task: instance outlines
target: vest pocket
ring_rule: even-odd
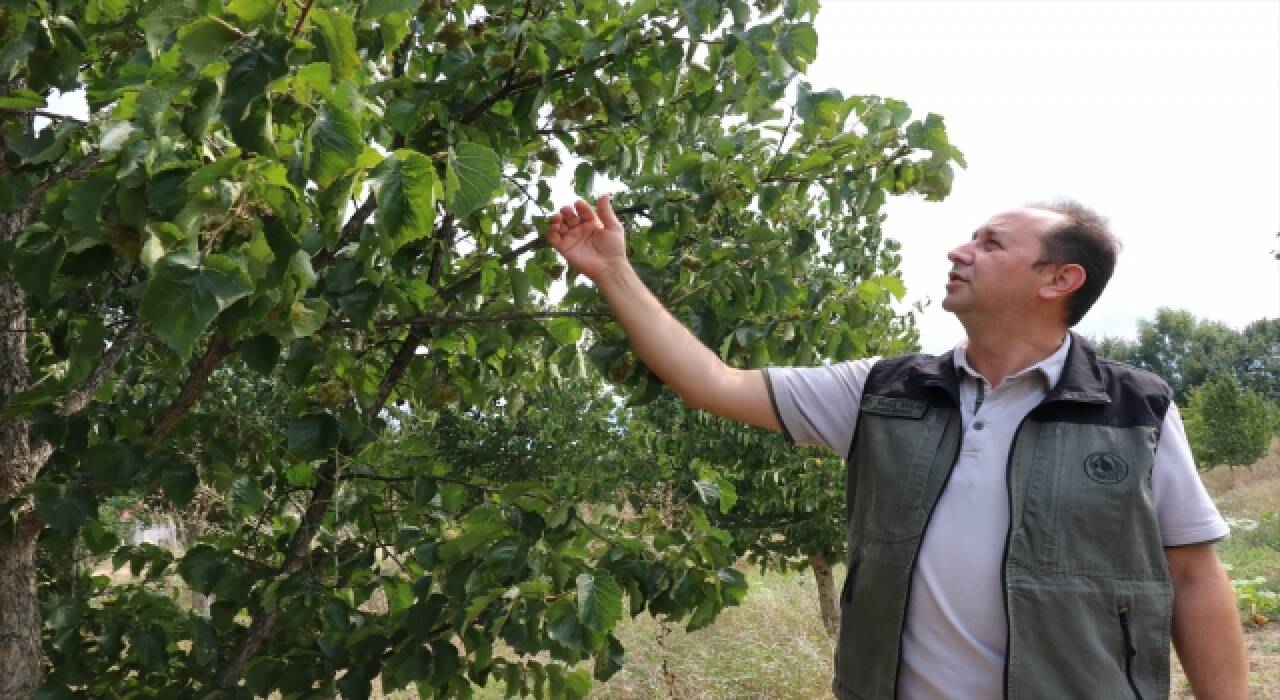
[[[850,458],[852,487],[850,491],[850,529],[874,540],[889,542],[909,540],[919,536],[924,529],[930,497],[953,458],[951,454],[940,456],[939,449],[953,412],[933,410],[926,402],[870,395],[862,403],[857,436]]]

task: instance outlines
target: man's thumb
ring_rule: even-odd
[[[611,206],[611,194],[604,194],[599,198],[598,205],[598,212],[602,223],[607,228],[621,228],[621,225],[614,213]]]

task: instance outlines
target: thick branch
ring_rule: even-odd
[[[144,443],[149,448],[159,445],[187,412],[206,385],[213,371],[225,357],[235,350],[236,346],[219,333],[212,337],[204,354],[192,362],[189,374],[177,397],[172,401],[162,414]]]
[[[93,395],[113,371],[116,364],[141,335],[141,323],[135,318],[118,337],[104,355],[101,361],[82,385],[68,394],[59,410],[59,414],[65,417],[77,413],[88,405]]]

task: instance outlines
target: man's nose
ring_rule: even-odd
[[[947,257],[952,264],[966,266],[972,263],[972,253],[973,249],[970,243],[965,243],[954,248],[948,252]]]

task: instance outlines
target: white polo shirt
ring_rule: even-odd
[[[1015,431],[1028,412],[1040,403],[1062,374],[1071,339],[1069,334],[1056,353],[1006,378],[996,389],[967,364],[963,344],[955,349],[964,429],[960,455],[925,532],[913,576],[904,635],[900,691],[903,698],[1002,698],[1006,627],[1001,568],[1010,514],[1006,489],[1006,462]],[[765,371],[785,434],[796,443],[826,445],[847,459],[866,378],[878,357],[812,368],[769,368]],[[1176,546],[1216,540],[1228,535],[1228,528],[1199,480],[1177,407],[1171,404],[1164,421],[1152,473],[1152,492],[1164,546]]]

